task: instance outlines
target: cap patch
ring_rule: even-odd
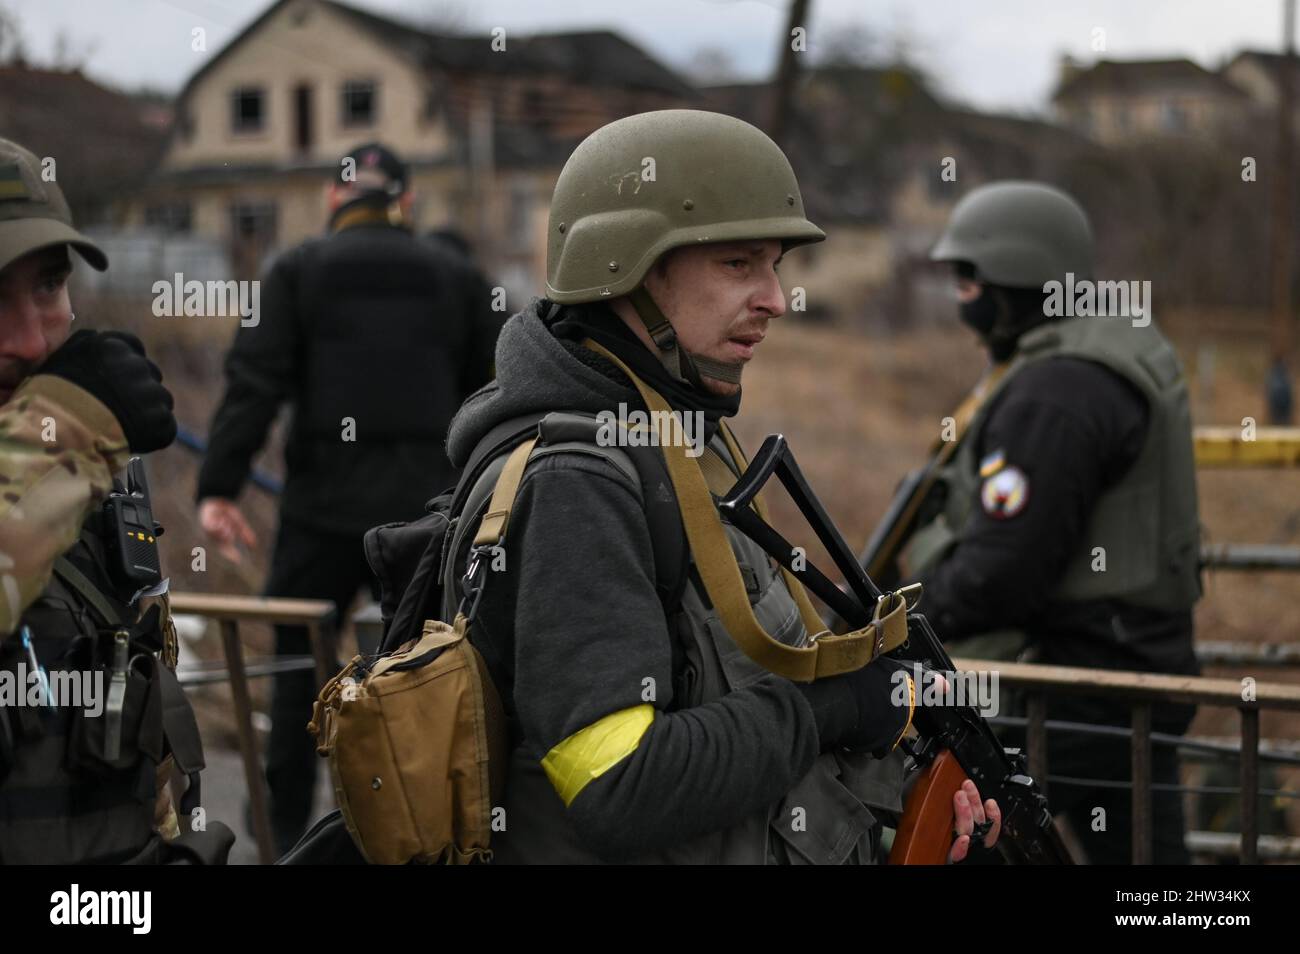
[[[20,167],[15,163],[0,165],[0,200],[25,199],[31,199],[32,195],[23,178]]]

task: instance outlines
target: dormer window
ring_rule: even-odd
[[[232,131],[236,133],[253,133],[262,131],[265,125],[265,91],[259,87],[242,87],[233,91],[231,102],[232,107],[231,120]]]
[[[341,124],[345,127],[369,126],[375,122],[377,117],[377,84],[372,81],[349,81],[343,84],[341,95]]]

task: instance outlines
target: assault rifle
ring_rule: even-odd
[[[1056,830],[1045,798],[1027,773],[1025,756],[1017,749],[1005,749],[977,708],[967,705],[916,706],[913,724],[920,737],[916,744],[904,743],[918,778],[909,795],[889,861],[900,864],[944,863],[951,843],[954,824],[952,797],[967,777],[975,782],[983,798],[995,798],[1002,812],[1002,831],[997,845],[1009,863],[1072,864],[1073,860]],[[853,554],[807,482],[782,435],[769,436],[730,492],[716,502],[721,513],[795,576],[853,629],[865,628],[878,614],[893,610],[901,599],[907,602],[908,639],[889,655],[929,670],[952,673],[954,666],[926,618],[913,610],[921,595],[919,584],[889,594],[880,590]],[[847,582],[847,591],[836,585],[758,515],[750,503],[774,473],[785,488]]]

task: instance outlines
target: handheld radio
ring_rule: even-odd
[[[137,456],[130,458],[127,469],[127,485],[124,493],[117,484],[103,504],[104,533],[113,573],[124,586],[132,591],[157,585],[162,578],[157,538],[163,533],[163,527],[154,520],[142,458]]]

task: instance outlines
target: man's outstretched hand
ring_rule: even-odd
[[[219,550],[225,557],[235,563],[240,563],[242,559],[239,546],[250,548],[256,546],[257,540],[255,533],[234,501],[221,498],[211,497],[201,500],[199,507],[199,519],[201,527],[208,536],[218,544]]]

